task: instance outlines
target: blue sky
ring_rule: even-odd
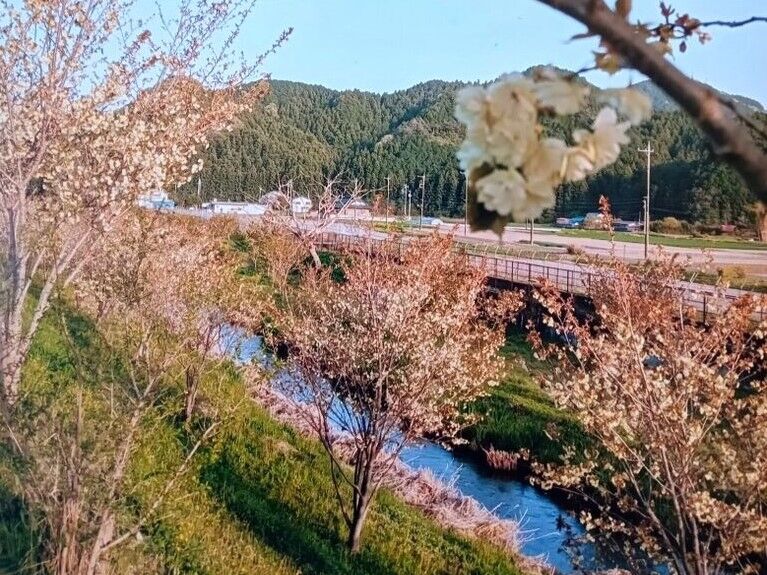
[[[285,28],[293,26],[294,32],[289,42],[266,62],[264,70],[276,78],[320,84],[337,89],[354,88],[388,93],[430,79],[488,80],[506,72],[522,70],[532,65],[549,63],[570,69],[578,69],[591,63],[591,51],[596,45],[594,40],[568,41],[571,36],[584,30],[579,24],[533,0],[259,0],[239,42],[246,54],[258,54]],[[685,54],[677,54],[675,62],[687,73],[722,90],[755,98],[767,104],[767,24],[757,23],[737,30],[715,28],[713,41],[703,47],[694,41]],[[673,5],[702,19],[739,19],[754,15],[767,15],[767,0],[677,0]],[[643,79],[638,73],[625,73],[612,77],[602,73],[592,73],[588,78],[599,86],[618,85]],[[659,18],[656,0],[634,0],[634,17],[646,20]]]

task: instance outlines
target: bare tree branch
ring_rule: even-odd
[[[723,21],[719,20],[715,21],[701,22],[700,27],[721,26],[733,28],[740,27],[753,23],[759,22],[763,22],[767,23],[767,17],[752,16],[754,17],[739,21]]]

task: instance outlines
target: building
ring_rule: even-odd
[[[175,202],[168,197],[167,193],[163,190],[157,190],[148,194],[140,195],[137,199],[137,205],[142,208],[159,210],[164,209],[171,209],[175,208]]]
[[[340,199],[336,202],[336,206],[339,216],[348,218],[359,219],[371,219],[372,209],[368,203],[361,199],[347,199]]]
[[[215,199],[213,201],[203,204],[202,207],[204,210],[208,210],[212,213],[218,215],[262,215],[267,211],[267,207],[260,204],[249,202],[224,201]]]
[[[309,213],[312,207],[312,202],[310,198],[301,196],[291,199],[291,208],[293,214],[304,214]]]
[[[265,194],[259,199],[258,203],[263,206],[268,211],[286,211],[291,204],[291,203],[287,195],[280,191],[270,191]]]

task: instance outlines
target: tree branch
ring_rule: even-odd
[[[696,122],[699,127],[708,137],[717,156],[731,164],[741,175],[756,197],[763,202],[767,202],[767,156],[760,148],[726,106],[721,103],[716,93],[710,88],[686,76],[659,52],[646,42],[643,37],[635,32],[632,26],[608,7],[603,0],[538,0],[543,3],[585,24],[589,30],[599,35],[636,70],[646,75],[680,105]]]
[[[767,23],[767,17],[761,17],[756,16],[740,21],[714,21],[702,22],[699,27],[721,26],[733,28],[740,27],[753,23],[758,22],[763,22]]]

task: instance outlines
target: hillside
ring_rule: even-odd
[[[336,91],[320,86],[284,81],[272,81],[270,93],[260,107],[247,117],[240,128],[213,143],[207,155],[202,178],[202,200],[217,198],[240,199],[253,198],[292,178],[296,192],[310,194],[327,174],[340,174],[347,180],[359,179],[369,190],[385,192],[386,178],[390,176],[391,201],[401,207],[407,198],[401,187],[416,188],[421,174],[426,175],[426,213],[453,216],[463,215],[464,185],[454,154],[462,138],[462,129],[452,116],[455,92],[463,83],[432,80],[395,93],[380,94],[358,91]],[[657,107],[653,119],[631,131],[636,142],[652,141],[653,149],[652,217],[673,216],[706,223],[729,221],[746,223],[750,216],[751,195],[732,170],[712,159],[706,143],[690,120],[672,106],[659,89],[645,82],[638,86],[650,94]],[[645,183],[644,157],[627,146],[616,163],[588,181],[566,185],[559,191],[555,214],[572,214],[595,210],[600,193],[609,197],[618,216],[637,217],[641,209]],[[587,116],[550,120],[547,127],[555,134],[566,138],[575,127],[588,123]],[[182,203],[197,203],[197,187],[195,181],[177,192]]]
[[[650,97],[653,104],[653,109],[657,111],[678,111],[679,107],[664,91],[649,80],[645,80],[635,85],[635,88],[639,89],[645,93]],[[708,87],[733,101],[745,110],[752,112],[765,112],[764,106],[759,102],[753,99],[743,96],[724,93],[710,86]]]
[[[116,547],[110,557],[110,572],[124,574],[151,573],[181,573],[205,575],[347,575],[479,573],[520,575],[521,571],[506,551],[442,528],[418,510],[402,502],[386,489],[382,491],[372,510],[362,552],[350,555],[344,544],[344,525],[333,491],[327,458],[319,444],[276,422],[251,399],[241,374],[228,364],[206,368],[206,380],[214,383],[206,401],[228,415],[187,473],[176,482],[156,516],[143,527],[135,543]],[[66,304],[58,305],[43,321],[31,351],[27,374],[35,383],[24,384],[38,393],[66,396],[79,382],[74,367],[80,357],[87,357],[95,377],[114,367],[114,356],[106,355],[91,320]],[[120,510],[127,516],[147,513],[156,490],[166,484],[168,470],[181,465],[189,438],[181,420],[174,416],[155,419],[140,431],[142,438],[130,461],[125,499]],[[7,450],[0,452],[0,573],[39,574],[40,549],[35,546],[38,516],[27,510],[8,471],[12,458]],[[95,407],[89,404],[85,419],[94,418]],[[167,394],[174,394],[171,381]]]

